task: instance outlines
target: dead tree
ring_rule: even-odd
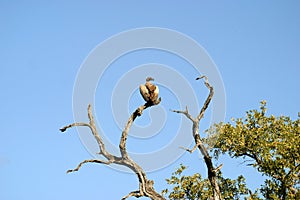
[[[200,112],[196,118],[193,117],[189,114],[187,106],[185,110],[185,111],[172,110],[172,111],[177,113],[184,114],[188,119],[192,121],[193,125],[192,126],[192,133],[194,138],[195,144],[195,146],[191,149],[189,149],[183,148],[187,151],[191,153],[195,151],[198,148],[203,156],[208,172],[208,178],[212,187],[213,191],[213,200],[221,200],[221,195],[220,190],[217,179],[217,171],[223,166],[221,165],[215,169],[212,162],[212,159],[208,152],[207,148],[206,148],[201,139],[199,132],[199,123],[202,118],[203,118],[204,114],[210,103],[214,93],[213,87],[209,84],[208,79],[206,76],[202,76],[195,79],[198,80],[204,78],[205,80],[204,84],[209,90],[209,94]]]
[[[79,122],[68,125],[60,129],[61,133],[65,131],[69,128],[77,126],[84,126],[88,127],[91,131],[94,137],[97,142],[99,149],[99,154],[103,156],[107,160],[94,159],[90,159],[82,161],[75,169],[69,170],[68,169],[67,173],[78,171],[85,163],[96,163],[109,165],[113,163],[114,164],[121,165],[126,167],[130,169],[137,175],[139,183],[139,190],[130,192],[130,193],[121,199],[124,200],[130,197],[137,197],[135,198],[144,197],[148,197],[153,200],[165,200],[165,198],[155,191],[154,186],[153,188],[154,182],[153,180],[148,180],[146,174],[142,168],[135,161],[131,159],[126,149],[126,142],[129,130],[136,117],[141,116],[144,110],[152,106],[160,104],[161,98],[153,97],[143,105],[142,105],[135,110],[129,118],[125,127],[122,133],[119,145],[119,149],[122,156],[117,156],[110,153],[106,150],[105,145],[103,141],[96,128],[92,112],[91,105],[88,105],[88,113],[89,123]]]

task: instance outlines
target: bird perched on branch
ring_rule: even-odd
[[[145,85],[143,85],[141,84],[139,88],[140,89],[140,93],[145,101],[152,104],[156,104],[158,100],[159,90],[158,86],[157,86],[150,82],[155,80],[151,77],[148,77],[147,76]]]

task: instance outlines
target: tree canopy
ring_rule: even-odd
[[[246,199],[260,199],[263,197],[266,199],[300,199],[300,181],[299,177],[300,167],[300,118],[293,120],[290,117],[284,116],[275,117],[274,115],[266,116],[266,101],[261,101],[260,109],[247,111],[245,118],[232,119],[232,122],[216,124],[207,130],[209,137],[204,140],[208,146],[212,146],[211,152],[217,160],[221,154],[227,154],[233,158],[240,158],[244,159],[248,166],[254,167],[260,173],[266,177],[264,184],[254,192],[250,191],[245,184],[245,178],[241,175],[235,180],[223,178],[222,172],[218,172],[218,180],[223,199],[239,199],[243,196]],[[174,186],[173,191],[164,190],[170,199],[208,199],[211,195],[211,187],[207,179],[203,179],[200,174],[195,174],[191,176],[184,176],[183,171],[187,168],[182,165],[173,173],[171,178],[167,179],[167,183]]]
[[[210,199],[213,195],[213,191],[210,182],[207,178],[203,178],[199,173],[194,174],[190,176],[188,175],[184,175],[184,171],[185,171],[187,167],[183,165],[179,165],[181,166],[173,173],[171,177],[166,180],[169,185],[173,185],[172,192],[166,189],[162,192],[168,195],[168,198],[172,200],[185,199],[189,200],[204,199]],[[247,195],[249,192],[245,182],[245,178],[241,175],[235,180],[232,180],[227,178],[223,178],[222,174],[219,172],[217,175],[218,180],[218,184],[220,188],[222,198],[230,200],[235,199],[239,199],[243,196]]]

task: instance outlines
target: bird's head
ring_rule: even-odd
[[[147,77],[146,80],[146,82],[153,81],[154,81],[154,78],[150,77]]]

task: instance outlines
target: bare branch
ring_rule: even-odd
[[[209,105],[214,94],[214,90],[212,86],[209,84],[208,79],[206,76],[201,76],[197,78],[196,79],[196,80],[200,80],[200,79],[204,78],[206,87],[208,88],[210,92],[209,95],[206,100],[201,110],[200,111],[200,112],[197,117],[197,120],[200,121],[201,119],[202,118],[203,118],[205,112]]]
[[[137,163],[130,158],[126,150],[126,142],[129,130],[132,124],[137,117],[142,115],[143,111],[149,107],[159,104],[161,101],[161,97],[154,102],[152,101],[147,102],[143,105],[137,108],[132,114],[129,118],[127,123],[122,133],[119,146],[121,154],[121,158],[110,153],[105,149],[105,145],[103,141],[96,128],[92,112],[91,105],[88,105],[88,112],[89,124],[85,123],[74,123],[66,126],[60,129],[63,133],[67,129],[76,126],[88,126],[90,129],[94,137],[98,144],[100,150],[99,154],[104,156],[107,160],[107,161],[95,159],[85,160],[78,164],[78,166],[74,169],[66,171],[69,173],[74,172],[79,170],[84,164],[89,163],[95,163],[104,164],[108,165],[113,163],[127,167],[137,174],[139,182],[139,191],[135,191],[131,192],[126,196],[121,199],[125,199],[132,196],[139,198],[143,196],[148,197],[154,200],[166,200],[158,193],[157,193],[153,187],[154,182],[152,180],[148,180],[144,171]]]
[[[201,146],[201,143],[199,143],[195,145],[194,146],[192,149],[189,149],[184,147],[180,147],[180,148],[185,150],[189,152],[189,153],[193,153],[197,148],[200,144]]]
[[[128,120],[126,125],[123,131],[122,130],[122,135],[121,137],[119,146],[121,154],[123,158],[127,158],[128,156],[126,148],[126,142],[129,130],[132,124],[136,118],[137,116],[141,116],[144,109],[148,108],[147,107],[147,103],[137,108],[132,114]]]
[[[221,169],[223,166],[223,164],[220,164],[219,166],[214,169],[215,174],[216,173],[221,170]]]
[[[88,163],[97,163],[104,164],[108,165],[112,163],[113,162],[108,161],[104,161],[96,159],[92,159],[88,160],[85,160],[78,164],[78,165],[75,169],[71,169],[66,172],[67,173],[69,173],[77,171],[85,164]]]
[[[119,146],[122,157],[128,157],[128,156],[126,148],[126,142],[129,130],[132,124],[136,118],[136,117],[141,116],[144,110],[152,106],[157,105],[161,102],[161,98],[160,98],[154,103],[150,102],[146,102],[145,104],[138,107],[132,114],[129,118],[125,127],[123,131],[122,130],[122,135],[120,141]]]
[[[189,119],[194,122],[196,120],[189,114],[188,109],[188,108],[186,105],[186,110],[185,111],[175,110],[171,110],[171,111],[176,113],[183,114]]]
[[[189,113],[187,108],[187,106],[185,111],[181,111],[171,110],[174,112],[182,114],[192,121],[193,125],[192,128],[192,132],[196,145],[191,149],[189,149],[183,148],[187,151],[191,153],[195,151],[197,146],[204,158],[208,171],[208,178],[213,189],[213,199],[215,200],[219,200],[221,199],[221,195],[217,179],[216,172],[221,169],[220,165],[216,170],[213,166],[211,157],[210,157],[207,149],[204,145],[201,139],[199,132],[199,123],[208,107],[210,103],[214,93],[213,87],[209,84],[208,79],[206,76],[201,76],[197,78],[196,79],[196,80],[200,80],[200,79],[204,78],[205,83],[204,81],[205,86],[210,90],[209,94],[204,104],[197,117],[193,118]]]
[[[89,124],[85,123],[72,123],[74,124],[70,124],[66,126],[65,125],[62,129],[61,127],[60,130],[62,132],[64,132],[69,128],[77,126],[88,126],[89,128]]]
[[[127,195],[122,198],[121,200],[124,200],[130,197],[134,197],[138,198],[143,196],[143,193],[142,195],[140,191],[134,191],[132,192],[131,192]]]
[[[88,116],[90,123],[89,121],[89,126],[94,137],[98,144],[99,148],[99,154],[101,154],[109,160],[113,159],[113,156],[116,160],[118,158],[114,156],[107,152],[105,148],[105,144],[103,143],[102,139],[99,134],[96,128],[96,127],[93,116],[92,111],[91,105],[89,103],[88,108]]]

